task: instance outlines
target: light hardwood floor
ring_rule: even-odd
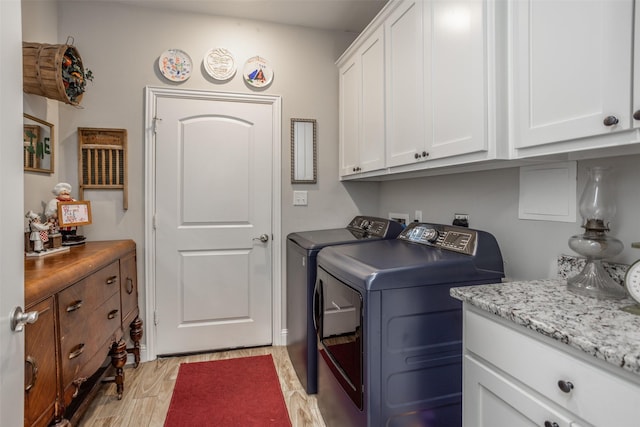
[[[286,347],[261,347],[176,357],[167,357],[143,363],[136,369],[130,366],[125,367],[125,386],[122,401],[116,398],[115,384],[103,384],[99,393],[80,422],[78,427],[162,427],[165,419],[180,363],[186,363],[270,354],[272,354],[293,427],[326,427],[318,410],[315,396],[306,394],[296,375],[289,358]]]

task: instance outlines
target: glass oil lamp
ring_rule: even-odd
[[[568,289],[577,294],[603,299],[620,299],[626,296],[625,288],[615,282],[602,266],[602,259],[617,255],[624,249],[621,241],[606,234],[609,230],[609,221],[615,216],[616,207],[610,185],[611,169],[602,167],[594,167],[589,170],[589,177],[579,202],[579,212],[583,220],[584,234],[571,236],[568,243],[571,249],[586,258],[586,263],[582,271],[575,276],[568,278],[567,283]]]

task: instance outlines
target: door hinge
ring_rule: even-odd
[[[155,212],[152,218],[152,226],[153,230],[156,230],[157,224],[157,215]]]
[[[157,133],[158,123],[162,121],[162,119],[157,117],[154,117],[153,120],[153,130],[154,134]]]
[[[154,311],[154,325],[158,325],[158,318],[157,313],[158,312]]]

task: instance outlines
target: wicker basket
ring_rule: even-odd
[[[64,56],[68,49],[71,49],[78,61],[80,57],[76,49],[72,45],[64,44],[48,44],[23,42],[23,91],[26,93],[34,94],[57,100],[72,105],[78,105],[82,98],[82,94],[78,95],[73,100],[68,96],[63,79],[62,67]]]

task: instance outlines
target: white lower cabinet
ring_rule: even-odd
[[[638,427],[640,418],[640,377],[632,373],[580,352],[547,337],[488,313],[471,308],[465,304],[464,319],[464,340],[465,352],[463,370],[463,426],[468,427],[515,427],[524,426],[559,427]]]

